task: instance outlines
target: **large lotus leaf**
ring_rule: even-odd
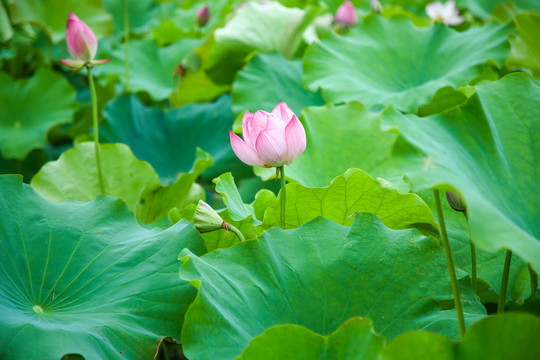
[[[222,28],[216,30],[214,34],[215,43],[212,49],[209,60],[205,68],[213,80],[219,83],[231,83],[237,70],[243,65],[249,54],[255,51],[265,53],[277,51],[290,58],[295,54],[301,44],[303,32],[316,16],[317,11],[314,7],[308,10],[286,7],[277,2],[267,2],[263,3],[253,2],[246,2],[242,7],[236,10],[233,18]]]
[[[376,360],[379,352],[383,348],[385,341],[384,337],[377,335],[373,332],[372,321],[368,318],[355,317],[345,322],[333,333],[327,336],[322,336],[298,325],[278,325],[270,328],[262,334],[253,339],[236,360],[264,360],[287,359],[304,360],[325,359],[348,360]]]
[[[221,175],[212,181],[216,184],[215,189],[216,192],[223,196],[223,200],[228,209],[229,215],[233,220],[240,221],[250,217],[252,219],[255,225],[260,225],[261,221],[256,218],[254,206],[244,203],[234,181],[233,175],[229,172]]]
[[[388,227],[395,229],[402,229],[414,227],[427,228],[434,232],[438,231],[435,227],[433,216],[429,208],[420,197],[415,194],[400,194],[392,184],[383,179],[374,179],[362,170],[350,169],[345,174],[335,178],[327,187],[319,188],[309,188],[297,183],[287,184],[286,189],[285,228],[295,228],[318,216],[323,216],[343,225],[351,225],[355,213],[368,212],[375,214]],[[274,203],[265,213],[264,224],[267,227],[280,225],[281,201]]]
[[[147,161],[151,164],[164,182],[174,181],[179,172],[186,172],[190,170],[195,160],[197,146],[210,153],[219,169],[229,169],[239,166],[239,162],[234,154],[230,145],[228,131],[232,126],[234,119],[231,109],[230,96],[225,95],[213,103],[191,104],[165,112],[156,106],[149,107],[142,104],[134,94],[120,96],[108,104],[104,111],[105,121],[101,129],[102,138],[106,141],[113,142],[122,142],[129,145],[137,158]]]
[[[492,59],[501,66],[510,50],[506,39],[512,27],[492,24],[481,27],[475,27],[463,32],[457,32],[442,24],[436,24],[432,27],[417,28],[406,18],[394,18],[386,20],[376,15],[369,16],[346,36],[342,36],[332,33],[321,42],[313,44],[306,52],[304,59],[304,78],[310,89],[315,90],[322,88],[323,97],[328,101],[334,103],[353,100],[357,100],[369,107],[379,104],[386,105],[391,104],[401,111],[416,112],[418,107],[428,103],[439,88],[450,85],[457,88],[479,76],[483,64]]]
[[[10,6],[10,11],[12,20],[15,24],[28,22],[38,25],[47,31],[51,35],[53,42],[57,42],[61,40],[65,37],[66,25],[69,12],[73,12],[91,28],[98,38],[100,38],[110,35],[112,31],[112,16],[103,8],[101,0],[49,0],[45,1],[39,0],[18,0],[12,2]]]
[[[129,42],[130,87],[132,91],[145,91],[155,100],[162,100],[167,98],[174,89],[174,77],[175,69],[182,59],[185,53],[191,51],[193,45],[190,41],[183,43],[182,40],[168,48],[159,48],[157,43],[152,40],[134,40]],[[124,44],[119,44],[116,48],[108,50],[104,50],[100,52],[99,58],[112,58],[111,62],[104,66],[96,67],[95,74],[117,77],[124,85],[126,80],[124,58],[125,60],[125,51]]]
[[[475,15],[482,18],[488,18],[492,16],[492,14],[496,7],[512,2],[519,9],[524,10],[528,10],[533,9],[540,13],[540,3],[535,0],[467,0],[457,0],[456,2],[458,7],[462,7],[465,8]]]
[[[302,82],[302,65],[301,60],[288,60],[278,52],[269,54],[260,54],[252,59],[245,69],[238,72],[237,77],[233,85],[233,112],[238,113],[246,111],[254,112],[260,110],[271,111],[278,103],[285,101],[292,110],[299,114],[305,106],[323,105],[324,101],[320,94],[306,90]]]
[[[444,194],[441,194],[441,200],[445,222],[455,264],[459,268],[472,274],[471,248],[471,238],[468,232],[468,225],[466,219],[462,212],[457,212],[451,208],[446,199]],[[476,248],[477,273],[478,281],[478,288],[477,293],[480,297],[483,303],[497,303],[502,281],[502,276],[506,252],[502,250],[495,253],[489,252]],[[508,284],[507,301],[513,300],[517,301],[529,296],[528,266],[523,260],[513,255],[509,276]],[[437,217],[435,201],[432,190],[424,190],[417,193],[431,209],[433,216]]]
[[[540,331],[540,318],[530,314],[516,313],[508,313],[500,315],[486,317],[473,324],[468,330],[461,343],[457,345],[449,339],[436,334],[424,331],[407,333],[399,336],[392,340],[384,349],[381,354],[380,360],[407,360],[411,359],[424,360],[473,360],[540,359],[540,349],[537,345],[537,335]]]
[[[294,230],[283,230],[277,227],[270,229],[255,241],[248,241],[228,249],[218,249],[202,257],[195,256],[188,251],[181,252],[180,259],[185,262],[180,271],[181,278],[190,282],[199,289],[198,296],[188,311],[182,332],[182,340],[186,357],[200,359],[230,359],[240,354],[251,340],[273,325],[286,324],[298,324],[324,336],[334,331],[346,320],[355,316],[365,316],[373,319],[375,330],[390,338],[411,329],[430,329],[453,338],[458,337],[455,310],[442,310],[438,302],[446,302],[451,299],[450,283],[443,253],[437,240],[420,235],[416,230],[392,230],[387,228],[372,214],[364,213],[357,216],[351,227],[345,227],[322,217],[317,218]],[[461,289],[468,321],[482,317],[486,310],[475,300],[466,277],[461,279]]]
[[[124,34],[124,10],[123,3],[127,4],[128,12],[129,28],[132,30],[143,30],[148,28],[149,24],[156,15],[159,6],[152,0],[139,0],[135,1],[125,0],[102,0],[106,10],[113,15],[114,34]]]
[[[437,187],[443,190],[453,188],[463,195],[468,205],[469,221],[469,232],[477,246],[492,252],[505,248],[510,249],[532,265],[536,271],[540,273],[540,222],[538,217],[540,185],[540,163],[538,159],[540,152],[540,89],[527,74],[511,74],[496,82],[485,81],[477,85],[477,92],[462,108],[435,116],[424,118],[403,115],[395,111],[386,111],[385,120],[399,127],[400,139],[396,142],[392,152],[396,164],[405,172],[415,190]]]
[[[5,159],[23,159],[31,150],[43,148],[47,145],[47,132],[55,125],[72,121],[72,117],[76,108],[75,91],[64,77],[48,69],[40,69],[31,78],[15,81],[4,73],[0,73],[0,151]]]
[[[309,107],[304,110],[303,115],[307,139],[307,146],[305,152],[301,155],[289,166],[285,166],[285,174],[287,178],[294,180],[305,186],[314,187],[320,187],[327,186],[334,178],[343,174],[350,168],[358,168],[364,170],[374,177],[382,177],[393,182],[401,190],[407,190],[398,174],[393,168],[391,161],[390,150],[396,138],[396,133],[381,131],[380,126],[380,114],[371,112],[364,108],[362,104],[356,102],[352,102],[342,106]],[[272,178],[276,171],[272,169],[255,168],[255,172],[265,180]]]
[[[540,34],[540,15],[532,13],[523,13],[515,16],[515,22],[518,29],[519,36],[515,39],[512,45],[512,51],[507,61],[507,65],[511,67],[524,67],[532,70],[535,77],[540,77],[540,37],[537,35]]]
[[[2,214],[0,225],[0,256],[2,260],[0,268],[0,344],[0,357],[4,359],[60,359],[65,354],[79,354],[88,359],[149,359],[155,354],[160,338],[170,336],[178,340],[185,311],[195,297],[195,292],[192,286],[178,279],[178,263],[175,255],[184,247],[202,255],[206,249],[193,225],[183,222],[163,231],[143,229],[136,221],[120,200],[101,197],[87,204],[69,201],[58,204],[47,201],[34,192],[30,186],[22,184],[20,176],[0,176],[0,207]]]
[[[144,161],[137,159],[125,144],[100,144],[101,166],[103,177],[105,194],[121,198],[140,221],[147,224],[167,217],[169,210],[175,207],[181,208],[190,203],[194,203],[205,197],[204,191],[195,181],[202,172],[211,165],[212,161],[208,154],[200,150],[192,172],[181,174],[174,183],[164,186],[160,182],[158,177],[151,165]],[[58,160],[45,164],[32,180],[31,185],[42,196],[52,201],[62,201],[69,198],[80,201],[88,201],[92,200],[101,193],[98,180],[93,141],[79,144],[62,154]]]

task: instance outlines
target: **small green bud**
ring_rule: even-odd
[[[197,230],[201,233],[209,232],[221,229],[225,223],[224,221],[211,206],[204,201],[200,200],[196,208],[193,220],[193,222]]]
[[[460,212],[464,212],[466,209],[466,205],[458,194],[451,192],[446,192],[446,196],[449,204],[454,210]]]

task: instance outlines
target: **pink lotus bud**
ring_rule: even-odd
[[[198,25],[201,27],[205,26],[208,22],[210,18],[210,11],[208,6],[205,6],[203,7],[197,11],[196,16],[196,20]]]
[[[355,8],[351,1],[347,0],[338,8],[335,17],[335,21],[339,24],[347,27],[354,26],[358,21]]]
[[[242,119],[242,130],[243,140],[234,133],[230,131],[230,139],[233,150],[240,160],[245,163],[252,166],[277,167],[291,164],[298,156],[302,154],[306,146],[306,135],[303,126],[297,117],[287,105],[282,102],[275,107],[271,113],[260,110],[254,113],[247,112]]]
[[[441,22],[447,25],[456,25],[460,24],[464,21],[463,17],[459,16],[459,11],[455,7],[455,0],[450,0],[443,4],[438,1],[430,3],[426,7],[426,12],[429,17],[436,22]]]
[[[68,17],[66,29],[66,42],[68,51],[74,59],[61,59],[60,61],[64,64],[73,68],[79,70],[86,65],[91,66],[108,62],[111,59],[105,60],[93,60],[97,52],[98,42],[92,30],[81,20],[74,14],[70,12]]]

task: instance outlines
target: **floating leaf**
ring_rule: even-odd
[[[388,227],[395,229],[401,229],[414,227],[427,228],[434,233],[438,231],[434,223],[434,219],[429,208],[420,197],[415,194],[399,194],[393,185],[382,179],[375,180],[362,170],[350,169],[345,174],[335,178],[327,187],[319,188],[309,188],[297,183],[287,184],[285,220],[285,228],[295,228],[318,216],[323,216],[343,225],[351,225],[355,213],[369,212],[375,214]],[[281,202],[279,201],[269,207],[265,214],[264,223],[266,227],[278,226],[280,222]]]
[[[270,360],[291,358],[297,360],[306,360],[332,358],[346,360],[376,360],[379,352],[383,348],[385,341],[383,337],[374,333],[371,319],[355,317],[345,322],[333,333],[327,336],[321,336],[299,325],[278,325],[270,328],[262,334],[253,339],[236,360]]]
[[[63,123],[71,122],[73,114],[76,108],[75,91],[64,77],[48,69],[39,69],[31,78],[15,81],[3,73],[0,73],[0,150],[5,159],[23,159],[31,150],[44,148],[47,143],[47,133],[53,126]]]
[[[196,158],[196,148],[200,147],[211,154],[218,168],[212,172],[235,169],[239,167],[239,162],[234,154],[230,145],[228,131],[232,126],[234,119],[231,109],[230,96],[223,96],[213,103],[192,104],[165,112],[155,106],[150,107],[143,105],[134,94],[120,96],[108,104],[104,112],[106,120],[101,129],[103,140],[111,142],[122,142],[129,145],[137,158],[147,161],[151,164],[164,182],[174,181],[179,172],[186,172],[190,170]]]
[[[285,101],[292,110],[298,114],[307,106],[318,105],[323,105],[324,101],[319,93],[314,93],[305,89],[302,80],[302,65],[301,60],[288,60],[282,55],[277,53],[259,54],[252,59],[245,69],[239,71],[233,86],[233,112],[238,113],[246,111],[254,112],[261,109],[270,112],[278,103]]]
[[[150,164],[137,159],[125,144],[100,144],[101,165],[103,177],[105,194],[121,198],[140,221],[146,224],[152,223],[162,218],[166,218],[170,209],[177,207],[182,208],[188,204],[197,202],[205,197],[204,190],[195,182],[198,176],[208,167],[212,165],[212,161],[208,154],[199,149],[192,172],[181,174],[173,184],[163,186],[160,182],[158,177]],[[62,201],[69,198],[81,201],[88,201],[92,200],[101,193],[98,180],[93,141],[79,144],[62,154],[58,160],[45,164],[32,180],[31,185],[42,196],[52,201]]]
[[[0,357],[12,359],[59,359],[65,354],[79,354],[88,359],[116,358],[151,359],[161,337],[170,336],[178,340],[185,311],[196,295],[192,286],[178,279],[178,262],[175,254],[185,247],[200,255],[205,251],[201,238],[191,224],[181,222],[164,231],[148,230],[141,228],[120,200],[102,196],[88,204],[69,201],[58,204],[47,201],[34,192],[30,186],[22,184],[20,176],[0,176],[0,207],[2,214],[0,225],[0,255],[2,262],[0,269],[0,328]]]
[[[352,102],[342,106],[309,107],[305,109],[303,114],[307,140],[306,151],[295,160],[290,166],[286,166],[285,171],[286,177],[294,180],[305,186],[312,187],[320,187],[327,186],[334,178],[343,174],[350,168],[358,168],[364,170],[374,177],[382,177],[393,182],[400,191],[407,190],[407,185],[401,182],[401,177],[398,172],[394,170],[391,161],[390,150],[396,138],[396,133],[381,131],[380,126],[380,114],[371,112],[365,109],[361,103]],[[255,173],[266,180],[274,176],[274,169],[255,168]]]
[[[332,33],[318,43],[313,44],[306,52],[304,60],[304,79],[311,90],[322,89],[323,96],[328,102],[336,103],[353,100],[360,101],[369,108],[378,104],[386,105],[393,104],[397,109],[408,112],[416,112],[420,106],[428,103],[439,88],[450,85],[454,87],[458,87],[474,79],[480,72],[484,63],[489,60],[494,60],[500,67],[509,52],[507,38],[511,27],[491,24],[481,27],[475,27],[463,32],[457,32],[442,24],[436,24],[432,27],[424,28],[416,28],[408,19],[396,18],[385,20],[376,15],[367,17],[363,23],[358,25],[345,37]]]
[[[346,320],[354,316],[372,317],[376,331],[390,338],[408,330],[419,329],[430,329],[454,338],[458,337],[457,322],[454,310],[442,310],[437,302],[446,302],[452,298],[444,255],[437,240],[421,236],[416,230],[392,230],[385,227],[374,215],[365,213],[357,216],[351,227],[345,227],[323,218],[317,218],[294,230],[285,231],[277,227],[269,230],[256,240],[248,241],[228,249],[219,249],[199,258],[186,250],[179,257],[185,262],[180,271],[181,278],[190,282],[199,289],[198,296],[188,311],[182,333],[182,341],[186,357],[200,359],[230,359],[240,354],[242,350],[252,339],[273,325],[286,324],[298,324],[324,336],[334,331]],[[483,306],[475,301],[469,286],[469,278],[462,281],[461,294],[467,299],[464,303],[469,322],[482,316],[485,312]]]
[[[400,138],[396,143],[392,152],[397,165],[405,172],[415,190],[437,187],[444,190],[453,188],[462,194],[468,206],[470,235],[477,246],[487,251],[494,252],[501,249],[510,249],[526,261],[531,263],[536,271],[540,273],[540,222],[537,217],[540,206],[540,186],[538,154],[540,154],[540,89],[527,74],[511,74],[496,82],[485,81],[476,86],[476,93],[462,108],[427,118],[418,118],[412,115],[406,116],[394,111],[387,111],[384,117],[385,121],[399,127]]]

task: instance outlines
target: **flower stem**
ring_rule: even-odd
[[[281,215],[280,213],[281,226],[284,230],[285,228],[285,217],[286,197],[286,183],[284,169],[285,165],[283,165],[279,168],[281,175]]]
[[[92,106],[92,112],[93,126],[95,155],[96,161],[98,178],[101,194],[105,194],[100,159],[99,133],[98,117],[97,98],[93,77],[91,72],[91,68],[87,66],[88,78],[91,96]]]
[[[472,271],[472,275],[471,273],[472,279],[471,279],[473,291],[477,294],[477,272],[476,255],[476,251],[475,246],[472,240],[472,238],[470,238],[471,259]],[[464,210],[463,212],[468,224],[468,215],[467,210]]]
[[[440,198],[439,191],[435,189],[433,189],[437,211],[438,221],[439,221],[440,235],[443,243],[448,269],[450,275],[452,291],[459,324],[460,335],[461,339],[465,335],[466,329],[461,301],[460,302],[459,288],[455,269],[450,246],[447,234]]]
[[[124,27],[124,41],[125,57],[124,61],[125,67],[125,88],[126,92],[130,92],[130,82],[129,59],[129,40],[130,36],[129,19],[129,13],[128,0],[122,0],[123,9]]]
[[[231,231],[237,235],[241,243],[245,241],[245,239],[241,232],[240,232],[238,228],[237,229],[234,225],[230,224],[229,223],[227,229]]]
[[[535,297],[537,291],[538,277],[537,273],[535,272],[530,263],[529,262],[528,266],[530,278],[531,288],[531,292],[530,297],[531,299]]]
[[[504,313],[505,304],[506,300],[506,295],[508,287],[509,274],[512,254],[511,250],[507,250],[505,259],[502,279],[497,310],[497,314],[501,314]]]

